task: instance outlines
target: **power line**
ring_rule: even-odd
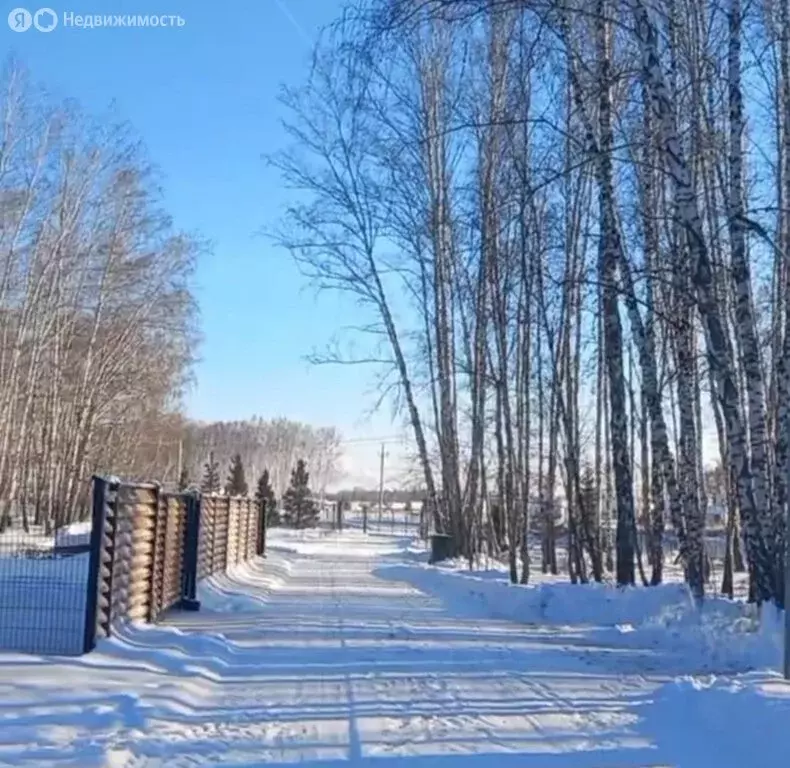
[[[353,438],[345,438],[338,441],[340,445],[351,444],[374,443],[403,443],[408,442],[408,439],[400,435],[393,435],[389,436],[380,436]],[[183,438],[174,438],[172,439],[159,440],[153,439],[145,440],[135,440],[136,445],[148,445],[177,446]],[[265,444],[257,447],[266,448]]]
[[[408,441],[403,436],[397,435],[392,436],[376,437],[354,438],[342,439],[339,441],[341,445],[352,444],[377,443],[403,443]]]

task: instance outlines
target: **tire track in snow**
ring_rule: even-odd
[[[361,760],[362,756],[361,739],[357,722],[356,703],[354,691],[354,680],[347,668],[345,674],[345,679],[347,691],[348,713],[348,740],[349,760],[356,761]],[[336,636],[345,658],[349,656],[349,649],[346,642],[343,615],[343,604],[337,587],[335,569],[331,568],[330,572],[331,594],[335,610],[336,626]],[[321,573],[322,579],[326,569],[325,562],[321,560]]]
[[[489,755],[491,765],[498,765],[498,754],[532,767],[541,765],[540,756],[549,752],[569,767],[645,765],[652,761],[632,724],[639,713],[638,705],[661,680],[645,678],[639,658],[594,645],[585,652],[551,636],[504,620],[475,619],[406,583],[380,576],[381,559],[369,552],[353,550],[337,537],[322,550],[295,557],[293,572],[262,602],[244,600],[241,590],[235,605],[252,605],[241,613],[207,616],[200,627],[174,635],[165,626],[137,636],[139,654],[125,660],[136,720],[111,713],[89,734],[83,722],[76,737],[103,755],[106,768],[175,768],[329,760],[365,764],[377,758],[447,759]],[[113,698],[102,678],[118,674],[94,665],[90,695],[105,704]],[[61,736],[47,765],[74,764],[75,749]],[[30,743],[42,742],[47,734],[44,723],[30,723]],[[154,660],[159,653],[166,664],[135,673],[143,658]],[[48,709],[60,717],[59,691]],[[251,580],[245,593],[254,598],[260,590]],[[223,622],[230,639],[223,644],[215,634],[223,631]],[[109,654],[99,659],[125,663]]]

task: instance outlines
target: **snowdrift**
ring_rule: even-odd
[[[654,587],[619,588],[609,584],[574,585],[566,582],[546,581],[532,585],[512,585],[503,569],[468,571],[460,561],[433,566],[422,563],[401,563],[381,567],[378,572],[381,577],[409,582],[421,590],[439,597],[463,613],[530,624],[585,627],[589,636],[618,647],[659,647],[685,653],[698,654],[704,669],[712,667],[745,670],[780,667],[782,657],[783,615],[768,605],[760,614],[755,606],[719,597],[707,597],[701,609],[696,606],[686,584],[670,583]]]

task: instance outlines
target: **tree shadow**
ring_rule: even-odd
[[[161,626],[124,626],[115,638],[102,642],[96,652],[82,658],[10,657],[0,661],[0,763],[42,765],[106,765],[121,758],[165,765],[184,759],[199,765],[304,765],[458,768],[627,768],[670,766],[701,768],[705,761],[689,762],[689,755],[704,756],[713,723],[693,718],[694,690],[674,691],[671,676],[693,674],[692,661],[658,649],[612,647],[586,628],[516,624],[461,610],[453,598],[427,594],[402,580],[388,578],[386,565],[398,558],[298,556],[287,565],[274,554],[270,560],[233,574],[215,587],[226,608],[168,615]],[[775,716],[766,717],[764,736],[778,736],[790,718],[779,697]],[[745,706],[762,712],[764,700],[745,697],[718,730],[742,719]],[[735,765],[725,754],[717,768]],[[268,568],[280,569],[276,585]]]

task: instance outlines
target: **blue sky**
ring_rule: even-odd
[[[11,31],[2,20],[2,48],[13,52],[30,68],[32,75],[59,96],[76,98],[88,111],[102,114],[113,101],[117,114],[134,125],[163,176],[166,206],[179,228],[196,231],[213,242],[213,254],[200,263],[197,278],[204,339],[195,390],[187,398],[188,415],[202,419],[240,419],[255,414],[265,417],[283,416],[319,425],[335,425],[350,439],[393,435],[400,430],[390,422],[389,407],[370,420],[362,420],[373,401],[370,371],[361,368],[309,367],[303,356],[330,340],[334,328],[354,321],[353,309],[338,297],[316,300],[286,253],[276,250],[256,233],[275,224],[288,196],[261,156],[283,146],[286,140],[279,123],[283,115],[276,98],[280,83],[298,84],[306,75],[310,50],[320,28],[334,19],[342,7],[342,0],[163,0],[148,2],[125,0],[48,0],[48,5],[60,15],[61,25],[51,33]],[[62,26],[63,12],[78,14],[178,14],[187,21],[183,28],[76,29]],[[369,482],[378,476],[377,444],[349,444],[349,482]],[[3,0],[3,20],[18,5],[34,11],[41,6]]]

